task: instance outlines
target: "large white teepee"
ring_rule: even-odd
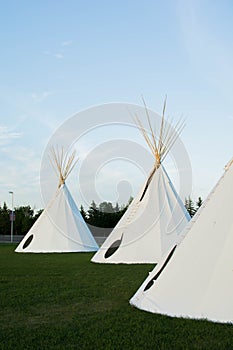
[[[233,209],[232,193],[233,185],[233,159],[226,167],[225,172],[204,203],[182,234],[184,238],[178,245],[173,247],[171,251],[151,273],[130,301],[131,304],[139,308],[147,311],[180,317],[195,318],[199,319],[204,318],[212,321],[221,322],[233,322],[233,243],[233,221],[232,217]]]
[[[170,124],[166,123],[164,118],[165,104],[162,116],[158,140],[157,142],[151,123],[147,109],[146,110],[148,123],[150,131],[148,133],[138,118],[137,119],[138,126],[154,156],[155,162],[153,169],[146,182],[121,219],[98,251],[92,259],[92,262],[101,263],[156,263],[161,259],[162,255],[170,249],[177,241],[179,233],[183,230],[190,218],[186,210],[174,188],[164,168],[161,163],[164,158],[173,144],[181,128],[178,123],[174,129]]]
[[[54,168],[58,171],[59,177],[59,184],[58,189],[54,197],[28,232],[15,250],[16,252],[31,253],[47,253],[70,252],[86,252],[98,250],[98,246],[95,240],[87,226],[74,201],[65,183],[67,177],[77,162],[74,162],[75,152],[68,158],[64,153],[63,148],[61,151],[52,149],[53,162]]]

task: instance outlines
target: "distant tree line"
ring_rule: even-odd
[[[84,206],[81,206],[80,211],[84,219],[88,224],[99,227],[108,228],[112,228],[116,225],[127,209],[133,198],[131,197],[126,205],[119,206],[117,202],[115,206],[110,202],[101,202],[98,207],[94,200],[92,202],[88,210],[86,212],[83,207]]]
[[[84,219],[88,224],[99,227],[108,228],[112,228],[116,225],[127,209],[133,199],[132,196],[126,205],[119,206],[117,202],[115,206],[110,202],[103,202],[98,205],[93,201],[86,212],[84,208],[81,204],[80,211]],[[14,235],[25,235],[43,211],[43,209],[36,212],[29,206],[21,206],[14,209]],[[11,210],[7,206],[5,202],[2,207],[0,205],[0,234],[3,235],[10,234],[11,224],[10,220]],[[185,206],[191,217],[195,214],[202,204],[202,200],[200,196],[197,202],[194,202],[189,196],[185,201]]]
[[[28,205],[29,206],[22,206],[15,208],[14,209],[14,234],[19,235],[25,235],[37,219],[43,210],[40,210],[35,213],[33,209]],[[7,206],[5,202],[2,207],[0,205],[0,234],[1,234],[5,235],[10,233],[11,228],[11,224],[10,220],[11,210]]]

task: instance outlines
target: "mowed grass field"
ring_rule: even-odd
[[[233,325],[174,318],[144,312],[129,305],[129,300],[153,267],[152,265],[107,265],[90,263],[93,254],[85,253],[57,254],[22,254],[14,253],[15,245],[0,245],[0,349],[98,349],[215,349],[233,349]]]

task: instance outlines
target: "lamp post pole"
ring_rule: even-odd
[[[13,198],[14,194],[13,191],[9,191],[9,194],[13,195],[12,196],[12,203],[11,218],[11,244],[13,241],[13,230],[14,214],[14,207]]]

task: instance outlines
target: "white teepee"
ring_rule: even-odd
[[[182,234],[184,238],[178,245],[173,247],[171,251],[151,273],[130,301],[131,304],[139,308],[147,311],[180,317],[195,318],[199,319],[204,318],[212,321],[221,322],[233,322],[233,253],[233,221],[232,217],[233,209],[232,193],[233,185],[233,159],[226,167],[225,172],[204,203]]]
[[[74,160],[75,156],[75,152],[74,151],[70,157],[65,156],[63,149],[61,151],[52,149],[52,154],[53,158],[52,163],[54,167],[58,172],[59,176],[59,185],[56,194],[45,209],[15,250],[16,252],[31,253],[80,252],[89,252],[98,250],[98,246],[95,240],[80,213],[66,185],[65,181],[76,163]]]
[[[182,126],[177,124],[175,128],[165,121],[164,115],[165,109],[165,104],[157,142],[154,131],[151,124],[148,111],[145,106],[149,128],[148,133],[138,118],[137,119],[138,126],[144,137],[155,159],[155,163],[151,173],[146,182],[121,219],[98,251],[92,259],[92,262],[101,263],[156,263],[160,260],[162,255],[170,249],[177,241],[179,233],[183,230],[190,218],[188,213],[175,190],[165,170],[161,163],[164,158],[175,141],[177,136],[180,131]]]

